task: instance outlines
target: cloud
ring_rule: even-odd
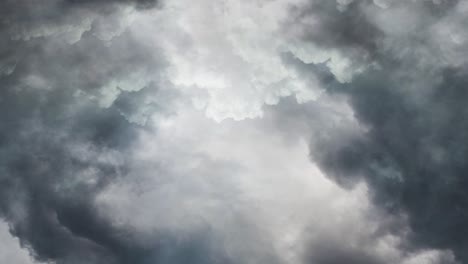
[[[0,31],[0,215],[19,244],[38,262],[64,264],[85,263],[321,263],[449,263],[464,262],[463,214],[464,130],[464,15],[467,7],[461,2],[331,1],[282,0],[270,1],[197,1],[189,5],[184,1],[81,1],[49,0],[40,3],[26,0],[2,2]],[[4,229],[1,242],[13,240]],[[387,18],[400,18],[391,24]]]
[[[466,80],[461,73],[449,71],[441,74],[442,80],[438,83],[417,88],[426,90],[418,93],[400,88],[416,84],[402,81],[395,82],[374,72],[373,78],[366,77],[361,84],[348,88],[354,91],[349,93],[357,117],[368,129],[363,134],[350,135],[342,144],[317,142],[322,151],[312,155],[341,182],[351,177],[363,177],[372,187],[376,203],[391,211],[402,211],[408,214],[411,226],[415,232],[413,241],[422,246],[453,249],[462,261],[465,261],[463,238],[457,238],[458,229],[463,228],[464,197],[461,190],[464,189],[463,176],[464,137],[462,132],[464,128],[462,103],[466,97],[462,87]],[[375,83],[387,84],[376,89]],[[435,217],[439,215],[444,215],[443,219]],[[337,142],[332,136],[330,142]]]
[[[0,260],[5,263],[31,264],[35,263],[31,257],[26,250],[20,248],[17,238],[15,238],[9,233],[8,226],[3,220],[0,226],[0,238],[2,242],[2,247],[0,251]]]
[[[122,263],[135,259],[131,244],[103,219],[98,216],[92,204],[93,198],[108,182],[125,175],[126,157],[130,151],[133,139],[144,126],[145,121],[134,120],[134,115],[141,115],[139,106],[131,107],[126,98],[115,99],[122,93],[151,90],[150,98],[160,92],[157,75],[149,74],[163,68],[162,64],[154,59],[155,53],[149,56],[139,44],[119,25],[112,27],[113,38],[102,38],[102,22],[131,7],[111,2],[92,3],[59,1],[45,1],[39,5],[34,1],[8,1],[2,4],[2,53],[5,57],[3,71],[0,81],[2,87],[1,96],[2,125],[0,129],[1,153],[1,215],[9,222],[12,232],[38,261],[62,263],[76,263],[83,260],[89,263]]]
[[[353,257],[357,264],[362,259],[374,260],[378,263],[402,263],[413,258],[420,258],[422,263],[438,263],[443,260],[453,260],[450,251],[413,251],[405,246],[407,226],[404,220],[397,216],[383,215],[369,203],[365,185],[352,192],[341,189],[325,178],[313,163],[308,160],[306,142],[302,140],[293,142],[281,133],[272,133],[276,120],[275,110],[267,108],[263,121],[253,120],[240,122],[226,121],[219,124],[204,117],[203,113],[187,109],[182,111],[167,124],[159,127],[158,136],[149,133],[142,137],[138,153],[134,158],[138,161],[130,176],[113,182],[98,195],[96,203],[99,211],[125,230],[130,229],[141,238],[162,230],[181,235],[194,230],[207,230],[222,246],[219,250],[234,258],[235,263],[271,262],[276,263],[334,263],[340,263]],[[335,252],[343,252],[338,257]]]
[[[464,33],[458,30],[466,23],[464,16],[466,3],[462,1],[421,1],[403,2],[391,1],[359,2],[349,2],[334,14],[338,15],[327,21],[328,12],[323,12],[323,19],[313,17],[313,12],[304,12],[304,17],[311,16],[318,27],[304,27],[304,37],[315,46],[324,45],[350,56],[352,63],[362,63],[361,59],[352,57],[353,52],[368,54],[368,67],[354,76],[352,81],[345,83],[335,74],[328,75],[325,87],[329,93],[345,95],[359,126],[344,125],[335,129],[323,128],[323,137],[311,137],[311,159],[319,164],[331,178],[343,186],[350,187],[363,179],[369,185],[373,202],[388,212],[406,214],[412,231],[409,239],[414,247],[447,249],[453,251],[458,260],[463,263],[467,261],[465,240],[460,234],[460,230],[464,230],[466,220],[464,215],[466,199],[463,191],[466,187],[464,182],[466,147],[464,111],[466,76]],[[289,62],[305,75],[315,62],[296,55],[296,61]],[[315,1],[310,4],[312,8],[331,4]],[[299,15],[292,23],[301,24],[304,18]],[[371,258],[370,263],[379,263]]]
[[[150,0],[146,1],[89,1],[59,0],[47,0],[40,3],[28,0],[23,0],[19,1],[5,1],[2,5],[2,30],[9,35],[6,39],[21,40],[28,40],[36,38],[52,36],[63,38],[68,42],[73,43],[78,42],[83,33],[90,31],[105,38],[114,35],[123,30],[128,22],[126,15],[132,13],[135,8],[149,8],[157,5],[157,1]],[[111,19],[117,15],[121,19],[114,19],[111,25],[106,21]],[[106,27],[106,32],[101,31],[101,27]],[[107,19],[102,19],[104,15]]]
[[[319,87],[307,87],[297,75],[283,64],[280,54],[290,49],[281,31],[281,26],[287,18],[289,6],[302,4],[303,0],[259,1],[198,1],[196,5],[187,5],[185,1],[166,1],[163,12],[149,12],[135,21],[139,26],[139,35],[147,42],[157,43],[162,49],[170,64],[169,70],[169,79],[176,86],[186,91],[191,90],[198,94],[197,101],[198,107],[204,110],[209,117],[219,121],[230,119],[240,120],[261,117],[263,113],[262,107],[266,104],[276,104],[280,98],[294,94],[299,101],[303,102],[315,99],[320,92]]]

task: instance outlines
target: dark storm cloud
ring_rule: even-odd
[[[311,251],[307,253],[305,262],[313,264],[341,264],[345,261],[350,264],[382,264],[387,263],[383,260],[382,260],[375,256],[370,255],[369,253],[362,249],[362,245],[361,243],[360,248],[344,247],[341,242],[321,241],[322,242],[310,245]]]
[[[197,264],[247,262],[248,255],[234,259],[226,250],[217,233],[208,227],[193,227],[188,231],[152,230],[143,232],[132,226],[123,225],[97,208],[96,199],[111,183],[138,181],[139,174],[156,174],[160,172],[157,159],[141,164],[134,160],[140,133],[155,129],[147,124],[152,118],[174,114],[172,104],[179,95],[165,78],[166,60],[156,47],[135,38],[135,32],[126,29],[128,12],[146,12],[146,8],[157,7],[157,1],[32,1],[5,1],[0,4],[0,152],[0,216],[8,223],[11,232],[39,262],[63,264],[87,263],[92,264],[144,264],[148,263],[175,264],[192,263]],[[267,263],[276,263],[274,257],[269,257]],[[165,207],[173,206],[168,201]]]
[[[159,1],[145,0],[84,1],[75,0],[17,1],[7,0],[0,4],[0,152],[0,216],[8,222],[12,232],[37,260],[64,264],[85,263],[168,263],[247,263],[251,250],[235,259],[232,252],[227,252],[215,231],[201,227],[182,232],[158,231],[144,233],[116,223],[96,207],[95,199],[105,187],[124,178],[128,179],[149,167],[153,170],[159,163],[140,165],[132,159],[140,132],[152,129],[146,122],[158,115],[171,115],[170,106],[178,95],[164,76],[167,64],[164,57],[156,48],[134,38],[133,32],[127,30],[127,12],[144,12],[160,6]],[[289,54],[283,55],[285,64],[296,68],[305,81],[318,79],[331,97],[349,101],[359,125],[349,120],[339,125],[341,113],[322,115],[324,110],[335,111],[332,107],[315,104],[297,105],[288,98],[275,107],[275,115],[297,137],[299,130],[315,134],[310,145],[312,158],[339,184],[350,187],[362,179],[369,183],[374,203],[388,213],[408,215],[410,243],[402,245],[404,254],[422,248],[450,249],[463,263],[468,262],[468,240],[464,235],[468,229],[468,199],[466,195],[468,166],[467,111],[464,106],[468,97],[465,59],[467,52],[463,34],[466,22],[462,1],[337,1],[310,1],[306,8],[292,9],[286,24],[285,39],[298,38],[304,43],[313,43],[319,49],[336,51],[357,67],[366,66],[344,85],[329,69],[328,61],[321,64],[307,64]],[[320,239],[303,242],[309,248],[302,258],[305,263],[329,264],[348,263],[382,264],[391,262],[375,252],[374,242],[387,235],[402,235],[393,225],[370,238],[356,239],[355,246],[329,236],[334,232],[320,234]],[[261,258],[269,263],[279,262],[269,247]],[[239,240],[256,240],[256,232],[244,237],[239,232]],[[439,263],[451,263],[450,259],[441,259]]]
[[[163,90],[158,84],[160,71],[164,68],[164,59],[153,49],[150,53],[144,45],[135,41],[129,32],[112,32],[112,39],[101,40],[95,33],[100,24],[111,20],[124,5],[133,5],[137,8],[148,8],[154,6],[155,1],[40,1],[5,1],[0,4],[0,54],[1,58],[0,95],[0,214],[9,224],[12,232],[37,260],[58,263],[167,263],[186,263],[186,257],[195,263],[205,263],[209,261],[227,263],[227,260],[208,260],[216,255],[208,236],[195,234],[183,239],[174,238],[171,234],[160,234],[143,241],[129,230],[114,227],[111,221],[102,217],[93,205],[96,194],[112,180],[127,176],[132,152],[132,143],[138,136],[138,130],[146,129],[147,106],[166,115],[165,104],[169,103],[174,94]],[[148,102],[137,103],[142,97]],[[146,82],[135,82],[145,78]],[[88,20],[94,21],[87,27]]]
[[[8,32],[10,36],[5,36],[4,41],[11,38],[18,39],[28,39],[36,37],[47,36],[60,32],[65,33],[72,30],[80,30],[80,27],[86,27],[86,23],[92,22],[93,19],[101,15],[109,16],[123,8],[131,6],[141,9],[155,7],[159,3],[155,0],[113,0],[107,1],[53,0],[39,1],[23,0],[17,1],[7,0],[2,2],[2,6],[0,23],[0,27],[4,32]]]
[[[360,4],[368,3],[368,1],[363,1],[349,4],[344,11],[337,7],[337,1],[310,1],[310,4],[305,7],[292,7],[288,21],[291,23],[287,25],[290,32],[289,34],[296,34],[303,39],[307,41],[312,41],[317,45],[321,47],[331,47],[344,50],[353,56],[355,60],[369,60],[377,51],[377,42],[381,32],[361,14]]]
[[[311,1],[312,12],[304,12],[294,21],[300,24],[305,15],[316,16],[318,27],[304,28],[303,40],[342,51],[346,55],[352,50],[361,50],[359,54],[370,54],[366,63],[376,65],[357,75],[350,84],[342,84],[326,73],[317,71],[317,67],[292,60],[287,64],[294,65],[305,75],[312,73],[322,77],[322,83],[330,94],[346,94],[361,128],[348,130],[338,127],[325,131],[324,136],[313,138],[311,145],[311,156],[336,182],[349,187],[361,179],[365,180],[370,187],[374,203],[388,212],[407,215],[411,230],[409,248],[435,248],[452,250],[462,263],[468,263],[468,238],[464,235],[468,230],[468,197],[467,193],[468,155],[468,112],[466,106],[468,98],[468,77],[467,73],[465,33],[458,30],[466,25],[466,4],[461,1],[376,1],[386,8],[381,8],[369,1],[354,1],[340,11],[323,12],[331,4],[320,1]],[[349,254],[342,253],[342,258],[333,260],[313,260],[322,263],[339,263],[348,262]],[[360,259],[357,263],[380,263],[375,260]]]
[[[381,206],[393,212],[403,212],[407,214],[413,231],[413,241],[418,245],[453,250],[462,261],[466,262],[467,241],[462,234],[467,227],[467,197],[465,192],[467,185],[465,177],[467,167],[465,158],[468,153],[468,144],[465,132],[467,128],[465,103],[468,97],[466,86],[468,80],[461,69],[449,69],[441,73],[442,80],[432,87],[428,86],[424,87],[424,95],[419,94],[413,95],[404,89],[405,85],[412,85],[401,81],[395,82],[377,73],[372,77],[359,77],[353,87],[348,87],[351,101],[358,119],[369,128],[368,133],[355,137],[339,145],[316,154],[315,158],[337,178],[339,182],[351,177],[364,177],[371,187],[375,202]],[[320,147],[327,147],[323,142],[319,142]]]
[[[90,0],[65,0],[62,2],[69,3],[78,5],[83,4],[89,4],[96,5],[96,4],[100,5],[102,4],[107,5],[113,2],[115,3],[126,4],[130,4],[140,8],[151,8],[157,6],[157,5],[159,1],[157,0],[98,0],[94,1]]]

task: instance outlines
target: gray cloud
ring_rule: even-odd
[[[401,88],[406,82],[395,82],[377,73],[372,73],[373,77],[363,77],[363,82],[352,87],[346,87],[354,91],[349,92],[356,115],[368,128],[367,132],[347,140],[342,144],[329,149],[327,142],[318,142],[322,151],[313,156],[340,181],[350,177],[364,177],[372,188],[376,203],[391,211],[407,213],[414,233],[413,241],[419,245],[454,250],[461,261],[466,261],[464,254],[466,247],[464,240],[459,234],[465,227],[464,215],[466,198],[463,194],[465,187],[463,179],[465,163],[463,158],[466,154],[466,144],[463,132],[466,128],[463,106],[466,95],[463,88],[466,78],[457,70],[448,70],[442,74],[441,82],[433,86],[422,87],[427,91],[413,94]]]
[[[411,247],[448,249],[453,251],[460,262],[467,262],[467,241],[462,234],[467,227],[465,190],[467,186],[465,179],[468,143],[464,132],[467,128],[465,104],[467,93],[465,34],[459,30],[465,23],[466,2],[462,1],[414,1],[410,2],[378,1],[380,7],[368,1],[352,1],[340,10],[321,12],[327,4],[311,1],[310,8],[316,10],[297,17],[293,20],[299,24],[309,15],[318,20],[318,27],[305,27],[302,38],[317,45],[327,45],[346,54],[355,49],[362,50],[361,54],[369,54],[367,63],[373,66],[358,74],[348,83],[341,83],[330,74],[322,73],[324,86],[330,94],[345,94],[361,127],[354,129],[350,126],[323,128],[324,136],[314,137],[311,144],[311,158],[327,171],[329,176],[343,186],[349,187],[363,179],[370,187],[374,203],[388,212],[406,214],[412,231],[410,237]],[[295,66],[304,75],[316,73],[316,66],[292,60],[288,63]],[[380,263],[371,259],[370,263]]]
[[[37,261],[59,263],[306,263],[327,264],[350,263],[455,263],[451,250],[462,264],[468,260],[463,232],[466,228],[465,163],[468,146],[465,139],[464,103],[466,94],[464,16],[468,8],[462,1],[284,1],[264,3],[269,9],[245,2],[228,1],[220,14],[220,5],[204,0],[193,9],[175,1],[162,15],[153,10],[163,6],[159,1],[99,1],[49,0],[41,2],[25,0],[0,3],[0,201],[0,216],[7,221],[11,232]],[[301,138],[311,139],[310,158],[335,182],[353,191],[343,191],[324,179],[314,165],[301,159]],[[375,207],[366,204],[367,195],[358,193],[363,178]],[[243,14],[261,10],[263,17],[251,20]]]
[[[112,213],[108,214],[95,202],[116,185],[132,188],[125,198],[135,198],[132,202],[138,202],[138,196],[143,195],[145,190],[163,190],[164,181],[175,181],[178,167],[185,168],[185,164],[179,164],[175,145],[168,152],[169,160],[159,161],[157,157],[142,161],[136,158],[141,152],[141,134],[157,135],[159,128],[152,125],[153,119],[170,117],[176,110],[180,94],[165,77],[167,61],[156,47],[137,39],[125,21],[136,12],[146,12],[150,1],[46,1],[40,7],[33,1],[17,2],[5,2],[4,7],[9,13],[5,15],[1,35],[3,62],[0,80],[0,119],[0,157],[0,216],[7,221],[11,232],[38,262],[63,264],[86,263],[234,263],[248,263],[250,258],[270,263],[277,262],[267,245],[261,254],[256,252],[261,246],[245,249],[241,246],[231,246],[243,254],[227,252],[224,243],[230,242],[206,223],[179,231],[161,228],[151,222],[149,230],[139,230],[137,224],[122,225]],[[168,207],[183,211],[179,206],[187,198],[210,201],[211,197],[201,197],[197,178],[179,182],[189,195],[177,197],[165,197],[162,191],[159,211],[153,209],[154,202],[140,211],[156,214],[155,218],[167,219],[179,226],[174,216],[165,217],[163,208]],[[203,166],[197,174],[204,175],[219,167],[217,172],[228,175],[233,166],[203,157]],[[250,233],[243,232],[241,238],[256,240],[254,227]],[[146,176],[157,179],[150,182],[151,186],[139,186]],[[220,195],[227,196],[232,186]],[[172,167],[159,163],[172,162]],[[183,176],[195,173],[189,170]],[[132,208],[141,208],[136,204],[132,204]],[[112,203],[106,206],[120,206]]]
[[[99,23],[122,13],[125,3],[147,8],[152,1],[117,1],[113,2],[63,1],[8,1],[1,4],[2,9],[1,37],[3,74],[0,78],[1,96],[0,154],[2,158],[1,164],[0,189],[1,198],[0,213],[10,224],[12,233],[19,238],[22,246],[29,248],[37,260],[58,263],[144,263],[154,252],[139,244],[124,231],[116,229],[97,213],[93,205],[94,196],[109,182],[128,173],[128,155],[139,130],[146,129],[143,122],[133,122],[132,117],[145,111],[124,97],[117,99],[120,93],[151,93],[147,98],[161,94],[156,74],[150,78],[146,76],[163,68],[163,59],[156,59],[157,53],[147,54],[143,46],[135,41],[124,29],[111,39],[100,40]],[[163,253],[167,251],[164,245],[152,245],[155,249],[160,248]],[[151,102],[163,112],[164,105]]]

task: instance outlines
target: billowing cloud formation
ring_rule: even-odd
[[[375,4],[355,1],[344,5],[342,11],[335,11],[336,17],[330,20],[318,19],[320,26],[305,31],[303,36],[314,43],[323,43],[339,50],[357,49],[369,54],[370,63],[374,65],[355,77],[351,83],[343,84],[339,79],[329,75],[328,90],[333,93],[344,93],[348,98],[355,115],[362,127],[354,129],[346,128],[312,140],[312,158],[328,171],[329,175],[346,187],[362,178],[370,185],[374,202],[390,212],[407,214],[412,232],[411,239],[413,246],[432,247],[453,250],[458,259],[463,263],[467,262],[467,242],[462,233],[467,228],[465,184],[467,145],[465,134],[466,126],[464,104],[467,98],[466,85],[466,51],[465,34],[467,3],[463,1],[415,1],[409,2],[387,1],[375,1]],[[298,16],[294,22],[306,20],[311,12],[307,12],[302,16]],[[305,69],[308,65],[304,64],[297,67]]]
[[[141,44],[136,42],[116,25],[112,25],[113,42],[102,41],[103,34],[100,30],[106,20],[118,15],[128,7],[111,2],[95,3],[51,1],[9,1],[2,4],[2,48],[2,52],[5,57],[1,79],[1,157],[1,209],[2,215],[11,224],[13,234],[19,237],[24,246],[30,248],[37,259],[43,261],[55,260],[59,263],[116,263],[137,261],[130,248],[135,246],[123,237],[112,234],[112,227],[95,213],[91,205],[95,193],[110,181],[126,174],[126,156],[132,141],[136,136],[137,122],[131,122],[133,115],[145,115],[138,110],[146,107],[143,103],[136,106],[124,95],[114,102],[119,93],[144,93],[148,90],[154,91],[146,99],[148,106],[153,105],[162,108],[152,97],[158,94],[157,77],[150,79],[140,77],[160,68],[160,63],[141,52]]]
[[[320,264],[357,263],[466,263],[463,180],[465,148],[463,114],[465,51],[464,17],[468,6],[462,1],[385,1],[265,0],[185,1],[119,0],[109,1],[41,0],[3,1],[0,6],[0,215],[3,220],[0,224],[1,261],[68,264],[225,263],[315,263]]]

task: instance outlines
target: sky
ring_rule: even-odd
[[[462,0],[4,0],[0,2],[0,263],[25,264],[422,264],[468,264],[468,108],[468,1]]]

